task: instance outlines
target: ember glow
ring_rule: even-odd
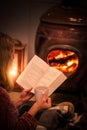
[[[49,53],[47,57],[47,62],[50,66],[54,67],[63,72],[70,73],[71,73],[75,72],[78,67],[79,61],[79,59],[76,53],[72,51],[64,50],[54,50],[50,52]]]

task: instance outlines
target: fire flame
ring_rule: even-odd
[[[76,53],[72,51],[62,50],[54,50],[50,52],[49,53],[47,57],[47,62],[50,66],[54,67],[59,70],[63,72],[70,73],[71,73],[75,72],[78,67],[79,61],[79,59]]]

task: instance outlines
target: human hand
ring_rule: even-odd
[[[50,108],[51,106],[51,98],[47,97],[48,96],[44,93],[41,99],[35,103],[38,105],[38,110]]]
[[[38,111],[42,109],[47,109],[51,107],[51,98],[48,97],[47,99],[47,95],[44,93],[42,97],[39,101],[36,101],[29,111],[27,112],[33,116],[35,116]]]
[[[33,97],[34,95],[35,94],[31,93],[32,88],[30,88],[26,90],[23,90],[20,96],[21,99],[23,103],[24,103]]]
[[[35,94],[31,93],[32,88],[25,90],[23,90],[18,98],[19,99],[17,99],[14,101],[13,102],[16,107],[20,107],[18,106],[22,105],[34,96],[34,95]]]

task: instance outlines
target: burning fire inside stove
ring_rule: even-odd
[[[47,58],[47,62],[50,66],[54,67],[59,70],[65,73],[71,73],[75,72],[78,67],[79,63],[79,59],[76,53],[72,51],[66,50],[52,50],[54,51],[50,51],[48,54]]]

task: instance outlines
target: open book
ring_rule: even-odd
[[[23,71],[19,76],[16,81],[19,85],[25,89],[28,89],[29,87],[33,87],[32,91],[34,94],[34,91],[35,87],[39,86],[43,86],[48,87],[49,92],[49,96],[64,82],[67,78],[62,72],[53,67],[49,66],[46,62],[36,55],[34,55],[34,56],[27,65]]]

